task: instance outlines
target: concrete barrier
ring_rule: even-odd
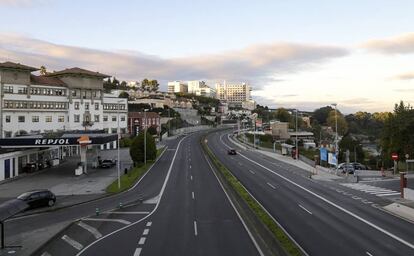
[[[408,199],[414,201],[414,191],[413,189],[405,188],[404,189],[404,199]]]

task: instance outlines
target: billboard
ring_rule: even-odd
[[[263,123],[261,118],[257,118],[256,121],[256,127],[262,127],[262,123]]]
[[[328,152],[326,148],[320,148],[320,160],[323,161],[327,162],[328,160]]]
[[[332,165],[336,165],[335,166],[337,165],[337,161],[336,154],[334,153],[328,153],[328,163]]]

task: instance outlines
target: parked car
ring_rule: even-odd
[[[228,155],[237,155],[237,153],[235,149],[229,149],[228,151]]]
[[[100,166],[102,168],[110,168],[116,165],[116,160],[109,159],[105,159],[101,161]]]
[[[26,192],[17,197],[17,199],[24,201],[29,205],[29,209],[37,208],[39,207],[48,206],[50,207],[55,205],[56,201],[56,196],[50,191],[46,189],[41,189],[43,190],[35,190]]]
[[[350,163],[351,164],[344,163],[342,163],[338,165],[338,169],[343,171],[342,172],[342,173],[346,173],[353,174],[355,170],[354,166]]]
[[[354,162],[350,164],[354,165],[353,166],[355,170],[368,170],[368,167],[365,165],[360,163]]]

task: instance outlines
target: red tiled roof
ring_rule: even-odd
[[[22,70],[35,71],[39,70],[39,69],[34,67],[23,65],[19,63],[16,63],[8,61],[6,62],[0,63],[0,68],[20,69]]]
[[[95,72],[83,69],[77,67],[73,67],[75,68],[66,69],[59,71],[47,74],[47,76],[51,76],[51,77],[55,76],[68,75],[80,75],[93,76],[103,78],[111,77],[108,75],[107,75],[97,72]]]
[[[32,75],[30,76],[31,84],[40,85],[48,85],[59,86],[63,86],[65,87],[66,85],[63,81],[58,78],[54,77],[40,76]]]

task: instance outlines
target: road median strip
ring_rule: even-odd
[[[254,217],[249,216],[249,213],[244,212],[243,218],[249,218],[246,221],[251,224],[249,228],[252,228],[257,236],[259,236],[267,248],[270,255],[303,255],[302,251],[299,248],[273,219],[267,212],[249,193],[231,172],[221,163],[208,146],[204,137],[201,141],[202,147],[204,151],[218,171],[218,173],[227,184],[227,187],[231,189],[236,198],[239,208],[242,207],[241,204],[246,204],[249,210],[253,213]],[[258,222],[263,226],[262,230],[260,227],[253,225],[257,223]],[[270,241],[267,237],[270,233],[272,241]],[[264,233],[263,230],[267,230]]]

